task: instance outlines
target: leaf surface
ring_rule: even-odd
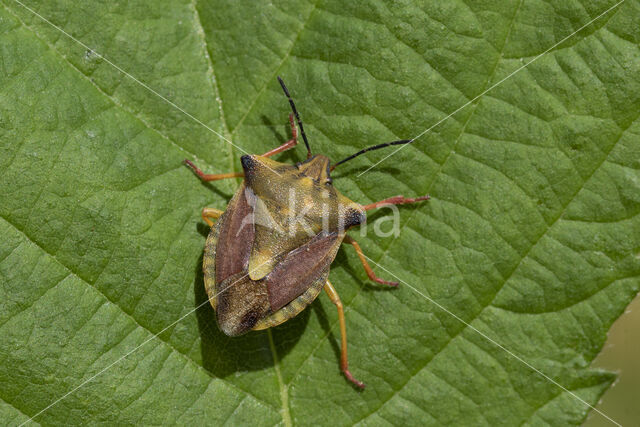
[[[0,415],[5,424],[18,424],[36,415],[41,424],[120,423],[338,424],[575,425],[582,422],[593,406],[616,376],[588,367],[605,342],[607,330],[640,289],[640,2],[627,0],[563,42],[567,37],[616,4],[612,1],[378,2],[289,2],[151,1],[115,2],[25,1],[3,0],[0,10],[0,265]],[[223,208],[240,182],[234,179],[203,186],[181,162],[186,156],[210,172],[238,171],[241,152],[264,153],[286,140],[288,105],[274,77],[282,75],[296,100],[314,151],[337,161],[368,145],[426,134],[365,174],[358,175],[392,151],[373,152],[335,169],[335,185],[350,198],[364,204],[399,194],[433,196],[428,203],[400,208],[399,235],[375,236],[373,224],[389,211],[370,214],[367,236],[352,232],[383,277],[406,282],[394,291],[370,285],[351,247],[342,248],[330,274],[346,308],[351,371],[369,387],[357,393],[338,372],[339,334],[334,306],[323,296],[296,318],[273,330],[230,339],[218,331],[212,309],[205,302],[200,263],[207,232],[198,214],[203,206]],[[278,157],[283,161],[301,161],[305,156],[301,148]],[[43,409],[72,390],[68,396],[39,415]],[[531,366],[561,385],[564,390],[535,372]],[[62,33],[33,12],[64,29]]]

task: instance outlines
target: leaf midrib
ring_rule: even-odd
[[[17,15],[3,3],[3,8],[17,20],[26,29],[49,48],[60,59],[68,66],[79,74],[104,96],[110,100],[113,108],[121,108],[129,114],[137,119],[147,128],[153,131],[162,138],[182,151],[195,157],[197,156],[178,144],[159,130],[153,127],[137,114],[124,108],[118,103],[116,103],[114,97],[106,93],[87,76],[73,64],[52,45],[45,39],[40,36],[37,31],[29,26]],[[59,264],[80,280],[97,291],[123,313],[131,319],[137,325],[153,335],[157,334],[143,325],[136,319],[128,313],[118,304],[110,299],[99,289],[90,283],[87,279],[83,278],[70,267],[61,262],[51,253],[36,242],[15,224],[5,217],[0,215],[0,217],[22,234],[30,241],[50,256]],[[157,337],[162,341],[166,343],[171,349],[181,355],[204,372],[211,378],[217,378],[239,390],[251,396],[268,407],[278,410],[273,405],[261,399],[249,392],[230,382],[226,381],[221,378],[215,377],[185,353],[177,349],[168,341],[161,337]],[[41,194],[44,190],[44,186],[42,186]],[[233,150],[232,146],[228,144],[231,150]],[[60,153],[63,151],[64,147],[62,147]]]
[[[265,79],[265,83],[255,96],[244,115],[240,119],[231,132],[232,137],[236,130],[240,128],[246,118],[253,110],[254,105],[266,89],[271,81],[277,76],[279,71],[290,56],[301,35],[305,29],[317,7],[318,0],[313,3],[313,6],[306,17],[301,27],[287,52],[275,69],[270,79]],[[267,331],[271,356],[274,363],[274,368],[278,382],[280,399],[282,408],[280,412],[285,426],[289,426],[292,424],[289,403],[289,383],[285,384],[282,378],[279,366],[279,358],[276,350],[275,341],[270,330]],[[209,60],[212,62],[211,55],[208,53]]]
[[[207,70],[210,77],[209,83],[215,99],[218,105],[223,136],[231,140],[232,136],[226,121],[223,103],[217,77],[215,73],[207,41],[205,35],[204,26],[203,28],[197,6],[197,0],[193,0],[190,4],[193,10],[194,18],[194,24],[197,25],[196,32],[198,34],[202,44],[202,48],[207,64]],[[230,163],[230,171],[235,173],[234,148],[233,144],[228,144]]]
[[[30,32],[64,63],[92,85],[102,95],[111,102],[113,108],[120,108],[139,121],[147,128],[153,131],[163,139],[184,152],[194,157],[199,158],[196,154],[191,152],[157,129],[144,120],[139,114],[127,108],[125,104],[118,103],[113,96],[108,94],[99,86],[72,63],[54,46],[45,38],[41,37],[37,30],[28,25],[16,14],[3,3],[3,8],[19,22],[21,26]],[[0,215],[0,217],[22,234],[27,239],[42,250],[64,268],[84,283],[96,290],[108,301],[114,305],[137,325],[152,335],[157,335],[142,324],[119,305],[86,279],[82,277],[71,268],[60,261],[51,253],[36,242],[15,224]],[[186,354],[176,348],[167,340],[161,337],[156,337],[169,346],[171,350],[177,353],[201,370],[210,378],[216,378],[203,367]],[[211,89],[219,106],[221,123],[225,134],[230,135],[224,116],[223,101],[218,89],[210,82]],[[259,398],[250,392],[231,382],[218,378],[239,391],[248,395],[270,408],[278,410],[275,406]],[[205,55],[207,59],[208,71],[213,79],[217,83],[213,69],[213,63],[209,55],[206,39],[201,36]],[[189,4],[193,7],[194,23],[200,25],[201,33],[204,36],[204,31],[201,25],[195,1]],[[229,143],[231,169],[234,170],[233,146]],[[280,413],[284,416],[288,409],[283,407]],[[275,363],[277,359],[277,354],[272,354]],[[281,397],[283,406],[287,399]],[[295,41],[290,48],[294,49]],[[284,392],[288,393],[285,387]],[[43,186],[41,191],[45,191]],[[302,32],[303,27],[298,35]],[[60,151],[64,150],[63,146]]]
[[[497,289],[490,302],[480,309],[474,317],[469,320],[469,324],[481,316],[487,308],[491,306],[498,294],[533,249],[539,242],[564,214],[567,208],[594,175],[606,161],[622,137],[627,128],[621,130],[619,137],[611,146],[600,162],[578,188],[567,202],[558,215],[550,224],[546,225],[544,232],[537,238]],[[447,348],[450,343],[467,329],[466,325],[455,334],[428,360],[419,368],[409,375],[406,381],[368,414],[355,422],[360,422],[374,414],[402,390],[407,383],[421,371],[426,368],[435,357]],[[467,124],[476,110],[481,98],[474,104],[474,108],[463,125],[454,145],[428,185],[426,193],[430,192],[432,186],[455,150]],[[521,0],[514,13],[501,51],[491,74],[486,81],[484,87],[492,80],[502,57],[518,11],[524,1]],[[328,331],[300,365],[290,380],[287,385],[293,383],[302,367],[317,350],[336,325],[335,320],[331,325]],[[395,238],[382,253],[378,259],[378,263],[387,255],[397,238]],[[350,306],[361,293],[363,287],[360,287],[354,297],[345,305]],[[401,233],[417,213],[416,209],[401,228]],[[617,9],[609,18],[610,20],[621,9]],[[594,34],[603,29],[607,25],[602,25]],[[628,123],[631,126],[633,120]],[[560,394],[565,391],[560,390]],[[478,93],[482,93],[483,89]]]
[[[251,103],[248,107],[246,113],[238,121],[231,131],[232,136],[238,130],[252,111],[257,101],[269,85],[276,77],[278,73],[286,61],[290,57],[293,50],[299,40],[301,35],[304,31],[316,9],[319,0],[315,0],[312,8],[303,22],[290,47],[275,69],[270,78],[265,80],[265,82],[260,90],[256,94]]]
[[[624,133],[626,129],[621,132],[620,137],[611,147],[607,154],[603,157],[602,161],[592,172],[589,177],[585,179],[583,183],[563,208],[561,212],[551,224],[547,226],[543,233],[530,247],[524,256],[523,255],[518,263],[498,290],[491,302],[484,307],[471,321],[474,320],[482,314],[487,307],[491,305],[496,296],[511,276],[518,268],[522,262],[526,259],[531,251],[544,236],[562,217],[567,208],[584,187],[591,178],[607,160],[612,150],[613,150]],[[66,60],[66,58],[46,41],[41,39],[34,30],[29,27],[20,20],[22,25],[30,30],[50,48],[66,61],[65,62],[77,71],[88,80],[104,95],[113,101],[113,98],[109,95],[105,93],[97,86],[90,79],[74,66]],[[89,286],[90,286],[97,290],[106,298],[105,295],[87,281],[81,278],[68,267],[56,259],[53,255],[48,253],[45,249],[35,242],[28,236],[5,218],[3,218],[26,237],[30,241],[51,256],[61,265],[70,271]],[[430,183],[429,188],[431,188],[431,184],[435,181],[440,172],[449,158],[464,131],[466,125],[475,111],[478,104],[474,104],[474,108],[462,129],[460,134],[456,140],[454,146],[434,177],[433,181]],[[194,154],[189,152],[159,131],[146,123],[139,117],[135,114],[127,110],[126,111],[142,122],[146,127],[155,131],[161,136],[169,141],[174,145],[186,152],[195,156]],[[257,94],[247,112],[243,117],[234,130],[235,131],[242,123],[245,117],[249,114],[252,109],[253,105],[259,97],[264,91],[267,85],[265,84],[261,91]],[[179,353],[193,364],[204,370],[201,366],[192,359],[176,349],[169,343],[165,341],[171,349]],[[383,252],[379,258],[379,261],[385,258],[393,245],[394,241],[392,241]],[[136,319],[127,314],[123,309],[116,304],[114,304],[124,313],[128,315],[135,323],[146,330],[151,333],[149,330],[136,321]],[[278,69],[283,65],[291,52],[295,43],[294,41],[289,52],[279,65]],[[403,230],[411,221],[418,212],[413,212],[406,223],[402,227]],[[462,333],[467,328],[462,328],[459,332],[451,338],[451,339],[439,352],[443,350],[449,342]],[[361,289],[360,289],[348,304],[351,304],[360,293]],[[400,387],[390,398],[381,405],[382,406],[404,387]],[[429,363],[437,354],[425,364],[425,366],[416,371],[418,372],[426,367]],[[288,385],[295,379],[297,375],[294,375]],[[270,407],[274,406],[263,401],[263,403]],[[326,334],[320,341],[320,343],[326,339]],[[236,387],[234,384],[224,381],[231,386]],[[222,111],[222,101],[220,97],[220,107]],[[335,321],[331,326],[330,330],[336,325]],[[407,380],[407,382],[414,377],[415,373]],[[233,154],[233,148],[230,147],[231,154]],[[304,28],[298,33],[298,38]],[[251,394],[243,390],[241,390],[245,393],[250,395]],[[308,358],[299,366],[302,366]],[[13,15],[15,16],[12,11],[8,11]],[[315,351],[315,349],[309,356],[310,357]],[[487,81],[491,81],[491,77],[487,80]],[[204,371],[210,376],[206,370]],[[233,163],[233,155],[232,158],[232,165]],[[315,3],[314,5],[314,11],[315,9]],[[496,68],[494,68],[494,74]],[[213,74],[213,68],[211,70]],[[258,400],[262,402],[261,400],[256,398]],[[375,411],[371,412],[375,414]]]
[[[148,129],[152,131],[166,141],[190,157],[199,159],[198,161],[212,167],[216,166],[201,158],[195,153],[190,151],[157,128],[148,123],[141,115],[134,110],[128,108],[126,103],[117,102],[117,98],[113,95],[107,93],[88,76],[85,74],[71,62],[53,45],[35,29],[22,20],[19,16],[2,1],[3,8],[17,20],[21,26],[34,35],[37,39],[48,47],[50,51],[54,53],[56,57],[80,75],[83,79],[91,84],[102,95],[112,103],[113,107],[121,109],[144,125]],[[223,140],[230,148],[231,153],[233,153],[233,146],[227,142]],[[229,132],[224,124],[224,131]],[[222,104],[222,99],[214,96],[214,98],[219,99]],[[222,107],[220,104],[220,109],[222,112]],[[129,78],[127,75],[123,78]],[[233,156],[231,156],[233,165]],[[211,85],[212,89],[213,92],[213,85]],[[213,67],[211,71],[213,74]],[[116,71],[121,74],[119,70]],[[214,134],[218,138],[220,137]]]
[[[184,148],[165,135],[159,130],[153,127],[136,114],[124,108],[118,103],[116,103],[113,97],[106,93],[87,76],[70,62],[66,57],[45,39],[40,36],[37,31],[29,26],[17,15],[3,3],[3,8],[10,14],[26,29],[49,48],[52,52],[56,54],[56,57],[80,75],[111,102],[113,108],[120,108],[138,120],[147,128],[153,131],[162,138],[183,151],[197,158],[197,156]],[[122,308],[117,302],[113,301],[99,289],[77,273],[70,267],[66,265],[56,258],[55,255],[48,251],[34,240],[24,231],[1,214],[0,217],[23,235],[27,239],[51,257],[59,264],[81,281],[99,292],[105,298],[133,321],[137,325],[153,335],[157,335],[141,323]],[[158,336],[158,338],[169,346],[174,351],[181,355],[204,372],[211,378],[217,378],[239,390],[251,396],[268,407],[278,410],[273,405],[261,399],[249,392],[230,382],[226,381],[221,378],[215,377],[185,353],[177,349],[168,341]],[[64,146],[60,149],[60,154],[64,150]],[[45,189],[42,185],[41,194]]]

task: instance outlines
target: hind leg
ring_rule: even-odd
[[[337,292],[327,279],[324,289],[333,303],[337,307],[340,327],[341,339],[341,353],[340,366],[341,370],[347,379],[360,389],[365,388],[365,384],[356,379],[350,372],[348,368],[347,348],[346,325],[343,306]]]

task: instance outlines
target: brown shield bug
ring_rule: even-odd
[[[314,300],[323,288],[337,308],[341,335],[341,354],[340,367],[347,379],[360,388],[364,388],[364,384],[353,377],[348,368],[346,329],[343,307],[337,292],[328,279],[330,267],[342,242],[352,245],[357,253],[369,278],[381,284],[396,287],[397,283],[380,279],[373,273],[358,243],[346,234],[346,230],[366,222],[366,211],[390,204],[402,204],[428,200],[429,196],[410,198],[398,196],[367,205],[361,205],[348,199],[333,186],[330,172],[337,166],[366,152],[393,145],[409,144],[414,140],[400,140],[368,147],[332,165],[330,159],[323,155],[312,155],[297,109],[282,79],[277,78],[294,112],[289,115],[292,138],[282,145],[262,155],[245,155],[241,157],[243,173],[205,174],[188,160],[184,160],[203,181],[210,181],[238,177],[245,178],[224,212],[213,208],[203,208],[202,215],[204,221],[212,227],[206,242],[203,261],[204,283],[210,302],[215,310],[219,327],[228,336],[237,336],[252,330],[260,330],[278,325],[295,316]],[[307,160],[294,165],[280,163],[269,158],[274,155],[296,146],[298,133],[294,121],[294,115],[307,150]],[[214,227],[213,219],[219,219]]]

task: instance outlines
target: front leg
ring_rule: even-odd
[[[263,157],[269,157],[276,154],[287,150],[296,146],[298,142],[296,137],[298,136],[294,121],[294,116],[290,112],[289,117],[289,122],[291,127],[291,131],[292,137],[291,139],[280,146],[266,153],[262,154]]]
[[[197,167],[194,163],[187,159],[183,162],[192,169],[202,180],[207,182],[212,181],[230,178],[235,178],[244,177],[244,172],[236,172],[217,174],[207,174]]]

